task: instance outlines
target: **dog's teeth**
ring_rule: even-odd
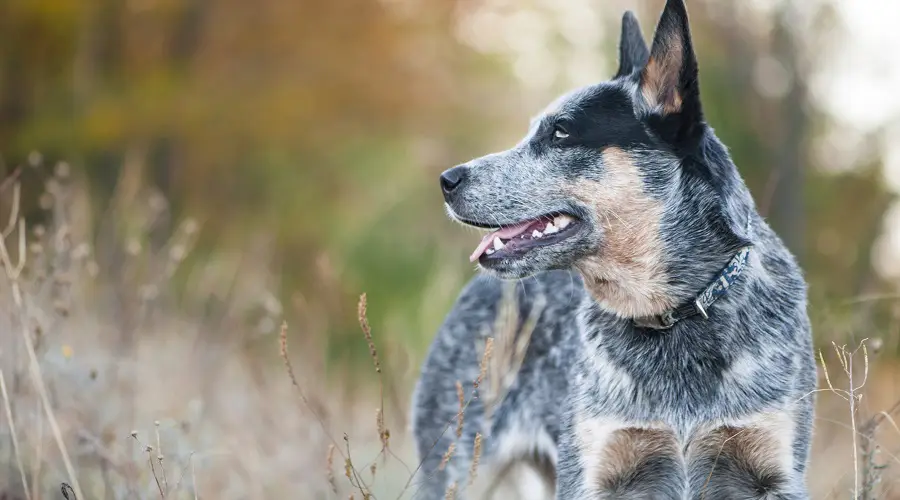
[[[543,232],[543,234],[553,234],[559,231],[559,229],[551,222],[552,223],[548,223]]]
[[[488,255],[490,255],[494,253],[494,250],[492,249],[487,249],[485,253]]]
[[[555,216],[553,222],[560,230],[566,227],[571,223],[571,217],[564,215]]]
[[[493,242],[493,246],[495,250],[500,250],[504,248],[505,246],[504,244],[499,237],[496,237]]]
[[[543,236],[543,235],[544,234],[537,230],[534,230],[532,234],[532,238],[539,238]]]

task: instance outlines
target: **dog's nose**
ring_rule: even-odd
[[[461,165],[449,169],[443,172],[440,177],[440,184],[445,198],[449,202],[449,197],[462,183],[466,177],[467,167],[463,165]]]

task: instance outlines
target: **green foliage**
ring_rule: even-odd
[[[0,147],[9,170],[38,148],[49,160],[66,159],[82,169],[89,183],[95,216],[111,208],[115,193],[157,190],[165,195],[177,218],[190,214],[204,223],[193,261],[214,259],[213,248],[248,249],[262,235],[272,240],[271,266],[280,272],[282,297],[302,297],[305,309],[285,311],[320,326],[309,333],[327,338],[334,358],[366,355],[355,324],[353,305],[361,290],[372,296],[371,318],[376,332],[422,350],[471,270],[464,257],[477,236],[463,233],[444,219],[435,177],[442,169],[494,148],[523,130],[532,109],[516,109],[512,60],[499,54],[479,54],[455,37],[456,21],[481,6],[478,1],[440,0],[425,4],[360,0],[328,2],[153,0],[138,1],[11,0],[0,3]],[[888,200],[874,168],[837,177],[816,170],[807,151],[823,119],[801,94],[763,98],[754,86],[753,69],[759,57],[773,49],[783,62],[798,57],[790,38],[774,40],[740,28],[735,19],[713,18],[711,7],[692,9],[706,115],[732,153],[760,205],[783,235],[800,234],[800,257],[807,270],[816,307],[824,310],[849,297],[886,288],[872,272],[868,256]],[[770,188],[785,169],[803,172],[803,184],[793,196]],[[562,26],[552,25],[552,56],[567,50]],[[124,190],[128,175],[137,175],[144,188]],[[808,75],[791,69],[798,89],[803,90]],[[617,33],[607,28],[605,44],[611,55]],[[791,216],[800,211],[805,224],[798,228]],[[604,12],[615,26],[619,12]],[[788,203],[794,195],[801,201],[800,208]],[[42,190],[26,186],[26,195]]]

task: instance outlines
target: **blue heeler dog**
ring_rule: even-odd
[[[417,491],[419,498],[478,497],[511,498],[496,484],[523,466],[541,474],[516,476],[523,497],[541,492],[525,479],[543,478],[547,494],[560,499],[808,499],[805,477],[811,438],[816,371],[806,304],[806,286],[795,259],[762,218],[726,149],[703,118],[698,83],[698,70],[683,0],[668,0],[649,50],[632,13],[624,14],[618,71],[614,79],[565,94],[533,121],[527,136],[512,149],[479,158],[443,172],[440,181],[450,218],[489,231],[471,256],[485,272],[465,288],[430,349],[413,399],[414,430],[422,463]],[[524,352],[500,398],[477,397],[467,404],[458,439],[459,381],[467,399],[482,370],[481,361],[487,338],[500,338],[496,318],[504,312],[505,296],[515,309],[512,349]],[[470,485],[471,469],[479,479]],[[480,450],[480,464],[471,465]]]

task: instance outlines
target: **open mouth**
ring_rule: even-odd
[[[521,222],[514,225],[502,227],[485,235],[470,257],[471,262],[482,260],[493,260],[518,257],[533,249],[551,245],[560,241],[573,234],[578,224],[578,219],[566,214],[549,215]]]

